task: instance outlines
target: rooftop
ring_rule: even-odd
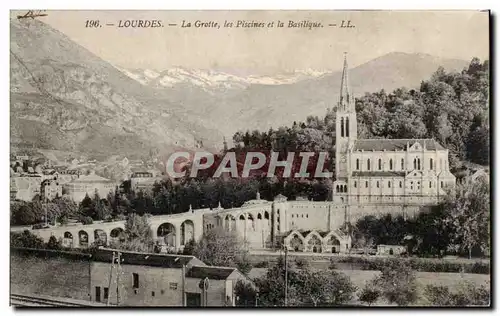
[[[70,182],[72,183],[112,183],[113,181],[109,179],[93,174],[85,176],[80,176],[80,177]]]
[[[197,259],[193,256],[179,255],[164,254],[144,253],[120,250],[122,260],[122,264],[138,265],[158,267],[169,268],[181,268],[192,260]],[[34,255],[40,257],[62,257],[73,260],[77,259],[82,260],[87,260],[100,262],[111,263],[113,256],[113,249],[99,249],[90,253],[86,253],[74,251],[60,251],[44,249],[18,248],[11,248],[11,252],[14,252],[27,255]],[[202,261],[196,260],[198,262]]]
[[[401,171],[353,171],[352,174],[353,177],[405,177],[406,173]]]
[[[205,278],[219,280],[224,280],[228,278],[237,268],[224,267],[204,266],[194,266],[187,272],[186,277],[203,279]]]
[[[360,139],[355,141],[355,144],[353,150],[358,151],[364,150],[365,151],[387,151],[408,150],[407,146],[411,146],[418,142],[423,148],[424,146],[428,150],[446,150],[438,142],[433,139]]]

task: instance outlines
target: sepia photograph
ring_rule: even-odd
[[[193,308],[357,308],[474,307],[491,308],[492,272],[490,170],[490,36],[491,11],[470,10],[410,11],[386,10],[256,10],[252,11],[170,10],[11,10],[9,37],[10,239],[9,262],[10,305],[14,308],[164,307]]]

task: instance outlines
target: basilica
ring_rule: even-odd
[[[434,139],[357,139],[357,121],[355,107],[355,101],[350,92],[349,88],[347,59],[345,58],[342,73],[340,95],[336,113],[336,159],[335,164],[334,201],[341,204],[353,205],[366,204],[420,205],[437,203],[447,192],[455,186],[455,176],[450,172],[448,160],[449,152]]]

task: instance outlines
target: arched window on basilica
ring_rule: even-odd
[[[371,166],[370,159],[368,159],[367,162],[367,170],[370,171]]]
[[[433,160],[434,159],[430,158],[430,170],[433,170]]]
[[[393,161],[391,158],[389,161],[389,169],[392,170],[393,170]]]
[[[402,157],[401,162],[401,170],[405,170],[404,164],[404,160]]]
[[[356,170],[359,170],[360,168],[359,159],[356,159]]]
[[[345,130],[346,137],[349,137],[349,119],[347,116],[346,121],[346,132]]]

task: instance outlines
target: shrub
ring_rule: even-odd
[[[427,285],[425,289],[424,294],[427,299],[432,306],[487,306],[490,302],[490,291],[484,285],[478,286],[470,282],[463,282],[455,288],[455,291],[451,291],[449,287],[443,286]]]
[[[380,288],[381,292],[390,303],[395,303],[400,306],[406,306],[416,301],[417,299],[417,286],[415,274],[413,270],[408,266],[402,265],[394,261],[386,265],[381,271],[381,275],[373,281],[374,286]]]
[[[490,274],[490,263],[474,262],[467,263],[421,258],[374,258],[352,257],[339,258],[339,262],[355,264],[360,265],[363,270],[381,270],[388,265],[406,265],[412,268],[413,270],[423,272],[449,272],[460,273],[458,272],[481,274]]]
[[[363,289],[359,296],[359,300],[368,304],[369,306],[377,301],[381,294],[381,291],[374,286],[371,282],[367,282],[367,283]]]
[[[269,266],[269,262],[267,261],[261,261],[254,264],[255,269],[256,268],[268,268]]]
[[[81,224],[88,225],[93,224],[93,220],[90,216],[86,216],[84,217],[83,217],[79,220],[83,223]]]
[[[307,260],[303,258],[297,257],[295,260],[295,264],[298,269],[302,269],[308,267],[309,265],[308,261]]]

